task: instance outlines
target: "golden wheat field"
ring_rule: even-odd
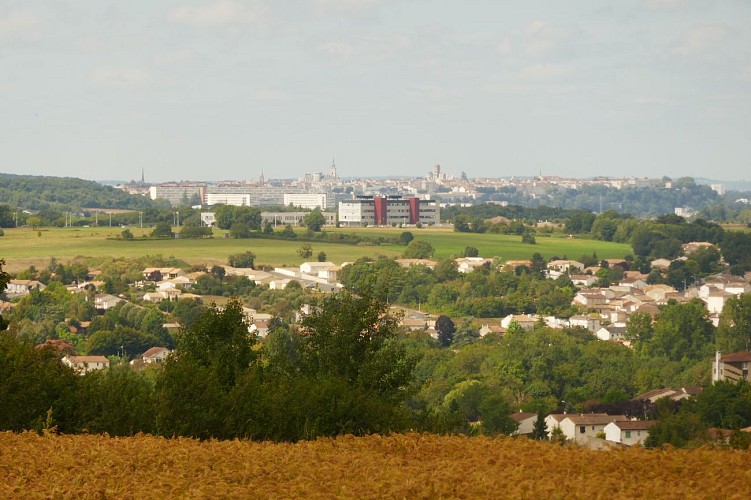
[[[32,433],[17,434],[0,432],[0,498],[166,498],[170,497],[295,498],[589,498],[747,498],[751,487],[751,458],[747,452],[711,449],[652,451],[640,449],[596,451],[507,438],[442,437],[418,434],[360,437],[344,437],[291,444],[256,443],[241,441],[200,441],[188,439],[167,439],[145,436],[130,438],[111,438],[104,436],[42,436]]]

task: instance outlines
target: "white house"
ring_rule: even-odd
[[[164,362],[171,353],[169,349],[162,347],[152,347],[142,354],[142,358],[143,362],[147,364],[158,363]]]
[[[107,310],[116,306],[118,303],[124,301],[120,298],[109,294],[96,294],[94,301],[94,308],[101,310]]]
[[[537,414],[528,412],[521,412],[521,411],[510,415],[510,417],[517,424],[517,428],[512,435],[528,435],[532,434],[534,428],[534,424],[537,418]]]
[[[584,328],[593,333],[597,332],[601,328],[602,318],[598,315],[577,315],[573,316],[569,319],[569,323],[571,327],[580,327]]]
[[[535,324],[538,320],[538,317],[533,315],[515,315],[511,314],[501,319],[501,327],[507,330],[513,322],[518,323],[521,328],[526,331],[529,331],[533,329]]]
[[[545,419],[546,427],[546,431],[549,439],[551,436],[551,434],[556,427],[560,427],[561,421],[569,415],[565,414],[549,414]]]
[[[34,280],[17,280],[13,279],[8,282],[6,286],[5,293],[10,296],[21,296],[29,294],[30,291],[36,289],[40,291],[46,289],[45,285],[38,281]]]
[[[556,275],[555,277],[565,274],[577,273],[583,271],[585,267],[583,263],[572,260],[562,260],[553,260],[547,263],[546,267],[551,276]]]
[[[596,438],[599,433],[603,433],[606,425],[611,422],[618,421],[625,421],[626,417],[622,415],[592,414],[570,414],[560,421],[560,427],[567,440],[575,442],[582,442],[587,441],[587,438]]]
[[[595,333],[595,334],[599,340],[608,341],[620,341],[625,339],[626,327],[624,326],[619,326],[610,325],[599,328]]]
[[[81,375],[97,370],[109,368],[109,360],[103,356],[66,356],[61,359],[64,365],[68,366]]]
[[[616,421],[608,423],[604,429],[606,440],[630,446],[641,444],[649,435],[649,429],[657,423],[655,420],[639,421],[627,421]]]
[[[709,314],[717,314],[721,313],[725,305],[730,298],[734,297],[734,295],[723,290],[718,289],[714,289],[709,292],[709,294],[701,299],[706,303]]]
[[[332,262],[305,262],[300,265],[300,273],[324,279],[328,281],[335,281],[338,279],[338,275],[341,268]]]
[[[492,260],[480,257],[465,257],[461,258],[456,258],[457,268],[460,273],[469,273],[482,266],[488,264],[492,263]]]
[[[597,283],[598,279],[596,276],[587,274],[575,274],[570,276],[572,283],[577,286],[584,287],[590,287]]]

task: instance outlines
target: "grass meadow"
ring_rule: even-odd
[[[52,256],[64,262],[79,257],[94,257],[131,258],[152,255],[172,256],[192,264],[225,264],[230,254],[251,250],[257,255],[256,263],[274,266],[299,265],[303,260],[296,254],[303,242],[259,239],[240,240],[223,237],[223,231],[215,231],[215,238],[200,240],[151,240],[140,237],[150,233],[151,229],[130,228],[136,238],[131,241],[113,239],[121,233],[121,228],[94,227],[90,228],[46,228],[39,231],[28,228],[5,229],[5,235],[0,238],[0,258],[7,260],[5,270],[15,272],[32,266],[44,266]],[[443,258],[461,255],[466,246],[478,247],[482,256],[503,259],[527,259],[536,251],[547,258],[554,256],[574,258],[595,253],[601,258],[620,258],[631,252],[629,245],[591,240],[538,236],[536,245],[522,244],[519,236],[484,234],[456,233],[449,229],[437,228],[412,229],[415,238],[429,241],[435,249],[435,257]],[[328,260],[338,263],[352,261],[364,256],[375,257],[382,255],[392,257],[401,255],[405,247],[394,245],[352,245],[312,242],[314,257],[321,251],[325,252]],[[398,236],[404,229],[395,228],[328,229],[332,232],[354,233],[373,238]]]

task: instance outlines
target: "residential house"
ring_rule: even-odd
[[[701,387],[689,387],[673,388],[668,388],[654,389],[645,393],[638,395],[631,400],[634,401],[649,401],[650,403],[654,403],[663,398],[669,398],[674,401],[681,401],[697,395],[703,391]]]
[[[690,242],[682,245],[682,250],[684,255],[690,255],[700,249],[705,248],[712,248],[716,246],[709,242]]]
[[[401,266],[406,268],[417,265],[422,265],[430,269],[434,269],[438,262],[432,260],[426,259],[406,259],[395,259],[395,262]]]
[[[604,295],[598,291],[579,291],[574,297],[572,302],[576,305],[580,305],[588,309],[601,307],[607,304],[608,300],[605,295]]]
[[[171,351],[164,347],[152,347],[142,354],[142,359],[145,364],[163,363],[171,353]]]
[[[489,265],[492,263],[492,259],[488,259],[480,257],[464,257],[460,258],[456,258],[457,268],[460,273],[469,273],[473,271],[477,268],[481,267],[485,265]]]
[[[575,442],[585,441],[588,438],[595,438],[599,434],[604,432],[605,426],[609,423],[616,421],[623,421],[627,420],[626,415],[588,414],[570,414],[560,421],[560,427],[567,440]]]
[[[428,323],[425,319],[411,318],[404,317],[399,324],[404,327],[411,331],[423,330],[428,327]]]
[[[608,423],[604,429],[606,440],[630,446],[642,444],[649,434],[649,429],[658,422],[654,420],[635,421],[629,420],[623,421],[616,421]]]
[[[712,371],[712,381],[714,382],[726,380],[736,382],[743,380],[751,382],[751,378],[749,378],[749,369],[751,366],[751,352],[739,352],[728,354],[723,356],[719,350],[716,353]]]
[[[300,273],[325,279],[330,282],[337,281],[341,267],[331,262],[305,262],[300,265]]]
[[[62,358],[63,363],[71,368],[79,374],[83,375],[90,372],[109,368],[109,360],[103,356],[77,356],[67,355]]]
[[[531,260],[507,260],[503,266],[503,270],[515,270],[520,267],[526,267],[530,268],[532,264]]]
[[[674,298],[678,296],[678,291],[671,286],[663,284],[652,284],[654,285],[649,285],[644,289],[644,293],[651,298],[656,301],[666,301],[671,298]]]
[[[625,340],[625,336],[627,328],[625,326],[621,326],[607,325],[609,326],[604,326],[598,329],[595,334],[599,340],[608,341],[620,341]]]
[[[94,305],[95,309],[105,311],[114,307],[119,303],[123,301],[123,299],[109,294],[96,294],[94,298]]]
[[[599,315],[595,314],[590,314],[588,315],[579,315],[573,316],[569,319],[569,323],[570,327],[581,327],[593,333],[597,332],[600,329],[603,318]]]
[[[582,272],[585,267],[583,263],[577,261],[571,260],[560,260],[553,260],[547,263],[546,267],[548,271],[557,271],[558,275],[563,274],[568,274]]]
[[[178,276],[178,277],[169,279],[162,281],[158,282],[156,287],[158,291],[162,291],[168,289],[175,289],[186,290],[190,289],[194,282],[193,280],[186,276]]]
[[[734,297],[734,295],[726,291],[711,286],[709,290],[704,296],[700,296],[705,303],[710,314],[720,314],[724,308],[725,305],[730,298]]]
[[[560,422],[568,416],[568,415],[564,413],[562,414],[550,414],[545,418],[546,430],[548,438],[550,438],[552,433],[555,428],[560,427]]]
[[[480,337],[483,337],[489,334],[496,334],[502,337],[506,333],[506,329],[499,325],[483,324],[479,330]]]
[[[650,264],[652,268],[663,270],[667,270],[669,267],[672,261],[669,259],[663,258],[660,258],[653,260]]]
[[[269,321],[265,320],[255,319],[250,325],[248,329],[249,333],[255,333],[259,338],[264,338],[268,335],[269,329]]]
[[[184,276],[185,272],[181,269],[172,267],[156,268],[151,267],[143,269],[142,274],[145,281],[157,282],[169,279],[173,279],[179,276]]]
[[[501,319],[501,327],[507,330],[513,322],[517,323],[523,330],[528,331],[533,330],[535,325],[539,319],[536,315],[515,315],[511,314]]]
[[[16,297],[28,295],[33,290],[43,290],[47,287],[42,283],[35,280],[22,280],[12,279],[6,284],[5,292],[9,297],[14,296]]]
[[[510,417],[517,425],[517,429],[511,434],[524,436],[531,435],[534,429],[534,424],[537,418],[537,413],[521,412],[511,414]]]
[[[610,259],[603,259],[602,263],[603,262],[607,262],[608,266],[611,268],[615,266],[620,266],[624,268],[624,269],[628,267],[629,265],[627,261],[624,259],[612,258]]]
[[[569,277],[574,285],[587,288],[593,286],[598,282],[598,278],[596,276],[587,274],[574,274]]]
[[[641,290],[645,289],[647,286],[646,280],[639,278],[633,278],[625,277],[618,282],[618,286]]]

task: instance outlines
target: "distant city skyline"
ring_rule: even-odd
[[[437,163],[449,175],[476,177],[543,176],[577,177],[699,177],[727,181],[751,179],[751,2],[736,0],[642,0],[491,2],[485,1],[397,0],[207,0],[109,3],[90,0],[71,3],[8,0],[0,3],[0,96],[2,100],[0,172],[105,179],[139,180],[143,168],[146,182],[203,180],[293,178],[318,171],[328,175],[334,155],[339,177],[423,176]]]

